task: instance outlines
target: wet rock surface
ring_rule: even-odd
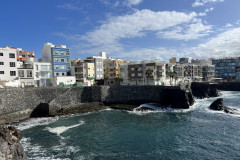
[[[22,145],[21,146],[20,141],[23,136],[20,132],[19,130],[18,130],[14,127],[10,126],[8,127],[4,126],[0,126],[0,160],[26,160],[27,158]]]
[[[217,91],[217,87],[216,84],[212,84],[205,82],[192,82],[191,84],[191,88],[193,96],[194,96],[200,99],[211,97],[218,97],[220,95],[218,89]]]
[[[234,114],[240,115],[238,114],[240,114],[237,109],[232,108],[224,106],[223,101],[223,100],[224,99],[220,98],[216,100],[209,106],[210,109],[219,111],[223,111],[227,113]]]

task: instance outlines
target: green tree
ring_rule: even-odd
[[[138,71],[139,67],[139,65],[135,65],[134,69],[135,67],[135,71]],[[136,78],[135,77],[136,85],[138,85],[137,82],[138,79]]]
[[[109,72],[105,72],[104,75],[104,82],[106,82],[106,85],[110,76]]]
[[[153,70],[152,69],[148,69],[146,70],[147,84],[149,84],[148,79],[152,76]]]

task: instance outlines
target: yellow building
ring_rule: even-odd
[[[87,80],[88,86],[89,86],[93,85],[95,76],[94,66],[95,67],[94,63],[86,63],[86,72],[87,76],[86,74]]]
[[[109,58],[104,60],[104,74],[105,84],[111,85],[115,85],[119,83],[119,79],[121,78],[120,70],[120,66],[119,65],[123,63],[127,63],[127,61],[124,61],[120,59],[114,60],[116,59],[114,59]]]
[[[176,57],[174,57],[170,59],[169,62],[170,63],[176,63]]]

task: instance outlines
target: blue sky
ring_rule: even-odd
[[[98,52],[103,51],[107,52],[107,55],[116,58],[136,60],[149,59],[154,59],[167,60],[172,57],[208,58],[213,57],[223,57],[240,56],[240,0],[41,0],[37,1],[29,0],[2,0],[0,14],[1,23],[0,28],[0,48],[7,45],[16,47],[35,51],[37,57],[41,58],[41,48],[45,42],[50,42],[56,45],[65,44],[71,49],[72,58],[78,57],[83,58],[94,55],[98,55]]]

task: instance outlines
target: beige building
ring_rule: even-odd
[[[122,77],[120,71],[120,64],[126,63],[129,61],[124,61],[120,59],[116,59],[108,58],[104,60],[104,74],[105,84],[108,85],[118,85],[120,84],[120,80]]]
[[[95,66],[94,63],[90,63],[86,62],[86,77],[88,86],[90,86],[94,84],[95,74],[95,68],[94,70]]]
[[[177,63],[176,58],[177,57],[172,57],[174,58],[169,59],[169,63]]]

